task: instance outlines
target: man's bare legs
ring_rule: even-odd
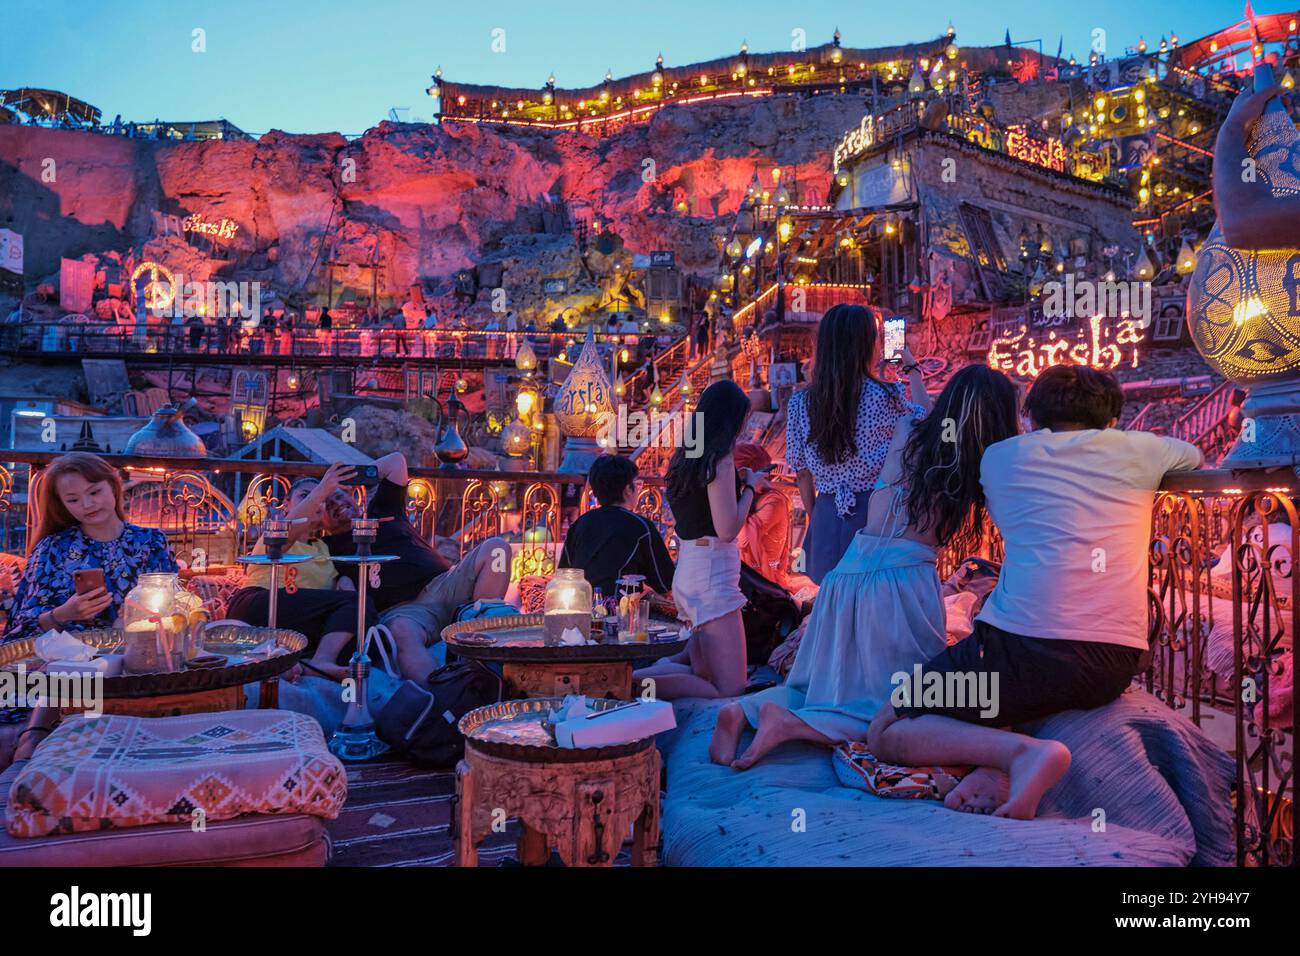
[[[655,681],[655,696],[660,699],[675,699],[689,697],[714,698],[739,696],[743,691],[747,680],[746,651],[743,621],[739,609],[695,628],[691,643],[691,664],[688,670],[684,665],[665,662],[634,672],[634,680],[649,678]]]
[[[464,559],[475,561],[475,582],[472,600],[503,598],[509,589],[512,558],[513,554],[510,544],[499,536],[487,539],[471,551]]]
[[[1003,771],[1009,778],[1009,797],[994,810],[994,815],[1019,819],[1033,819],[1043,794],[1064,775],[1070,764],[1070,752],[1063,744],[936,715],[899,718],[890,704],[885,704],[873,719],[868,735],[868,748],[880,759],[906,766],[922,766],[940,764],[966,764]]]
[[[409,617],[395,616],[387,621],[387,625],[393,637],[396,647],[397,665],[402,678],[423,684],[429,676],[438,666],[430,648],[426,645],[426,630]]]
[[[329,632],[323,636],[311,659],[306,662],[309,671],[341,681],[347,676],[347,667],[336,663],[338,656],[348,644],[355,642],[355,636],[350,632]]]

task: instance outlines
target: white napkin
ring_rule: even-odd
[[[96,648],[84,643],[72,633],[52,629],[34,640],[34,650],[45,661],[85,662],[94,658],[98,652]]]
[[[573,627],[567,627],[561,632],[560,639],[560,644],[566,646],[586,645],[588,641],[578,629]]]
[[[550,710],[546,721],[551,724],[557,724],[563,721],[585,717],[590,711],[587,699],[584,695],[571,694],[565,696],[559,707]]]

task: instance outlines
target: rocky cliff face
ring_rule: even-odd
[[[304,136],[272,132],[256,142],[167,143],[28,127],[0,127],[0,224],[25,235],[28,279],[56,272],[59,257],[137,249],[156,234],[155,213],[234,220],[239,230],[229,245],[234,277],[267,281],[278,291],[325,289],[325,261],[384,263],[380,292],[400,297],[417,280],[435,286],[458,270],[489,257],[521,259],[518,237],[554,229],[556,203],[610,222],[632,253],[671,248],[687,271],[708,271],[717,260],[716,218],[734,213],[753,174],[780,165],[807,201],[825,197],[832,143],[863,114],[858,96],[768,97],[750,102],[665,108],[650,121],[598,140],[579,133],[455,124],[440,126],[383,124],[352,143],[335,134]],[[577,269],[575,249],[568,247],[570,262],[543,266],[557,275]],[[537,246],[554,256],[554,244],[545,241]]]

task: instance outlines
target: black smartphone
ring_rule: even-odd
[[[377,465],[365,465],[355,466],[355,471],[351,480],[341,483],[347,486],[353,487],[358,486],[368,486],[377,484],[379,479]]]

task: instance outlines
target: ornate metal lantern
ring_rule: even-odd
[[[1258,251],[1233,249],[1225,243],[1217,222],[1197,257],[1188,292],[1188,321],[1195,345],[1210,366],[1232,382],[1249,390],[1242,409],[1246,422],[1239,439],[1223,463],[1226,468],[1261,467],[1300,464],[1300,291],[1300,248]],[[1269,184],[1275,197],[1300,195],[1300,137],[1279,100],[1271,101],[1249,135],[1247,151],[1256,161],[1258,174]],[[1271,66],[1259,63],[1255,72],[1256,89],[1261,90],[1274,83]]]

